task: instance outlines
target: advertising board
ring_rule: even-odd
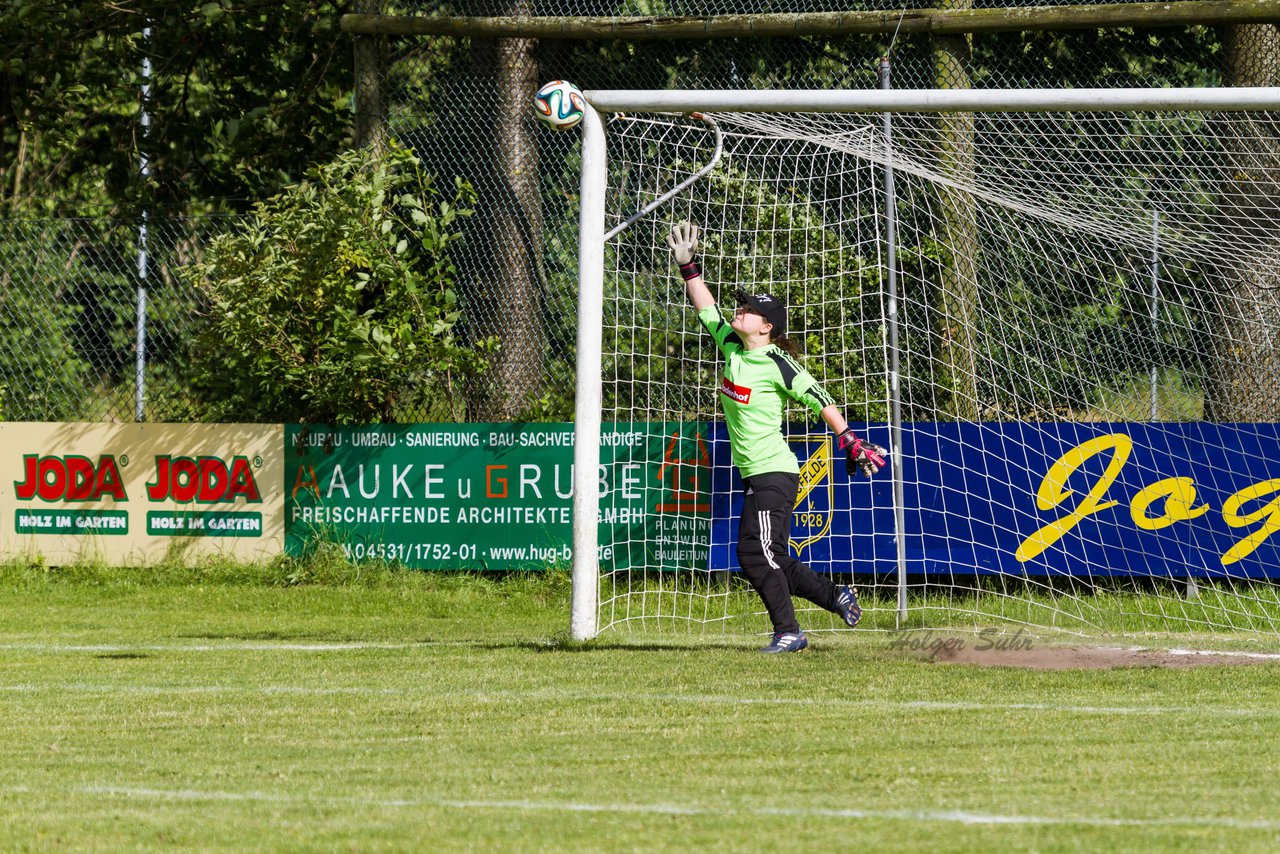
[[[8,557],[26,556],[56,565],[81,561],[100,561],[117,565],[142,565],[168,559],[188,560],[211,554],[253,561],[282,554],[283,547],[283,505],[280,484],[283,479],[283,428],[278,425],[97,424],[75,423],[0,423],[0,553]]]

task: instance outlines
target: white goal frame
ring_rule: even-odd
[[[787,90],[592,90],[585,92],[588,108],[583,121],[579,240],[577,361],[574,472],[571,637],[582,641],[598,634],[599,561],[597,520],[600,497],[598,478],[601,428],[604,267],[606,235],[607,154],[603,115],[618,112],[680,113],[707,112],[828,112],[832,113],[1122,111],[1235,111],[1280,109],[1280,87],[1236,88],[1096,89],[1044,90],[1024,89],[791,91]],[[903,563],[904,531],[896,530],[900,567]],[[888,302],[890,323],[896,311],[896,297],[891,291]],[[897,397],[897,377],[892,377],[890,393]],[[890,449],[896,461],[901,448]],[[890,424],[895,436],[901,424]]]

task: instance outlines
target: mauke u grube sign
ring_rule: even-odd
[[[318,540],[337,542],[351,559],[383,559],[425,569],[539,569],[569,565],[572,558],[573,424],[476,423],[472,424],[417,424],[335,428],[290,424],[286,431],[286,548],[291,555],[301,553]],[[709,457],[702,423],[605,423],[602,428],[600,459],[599,557],[602,569],[641,567],[668,569],[706,567],[709,524]]]

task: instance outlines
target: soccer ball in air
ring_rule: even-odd
[[[533,98],[533,105],[537,115],[544,123],[557,130],[566,130],[577,126],[582,120],[586,107],[586,103],[582,92],[574,85],[566,81],[556,80],[542,86]]]

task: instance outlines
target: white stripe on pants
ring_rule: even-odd
[[[771,568],[779,570],[779,566],[772,556],[772,545],[771,516],[770,512],[761,510],[758,514],[761,533],[761,542],[765,558]]]

